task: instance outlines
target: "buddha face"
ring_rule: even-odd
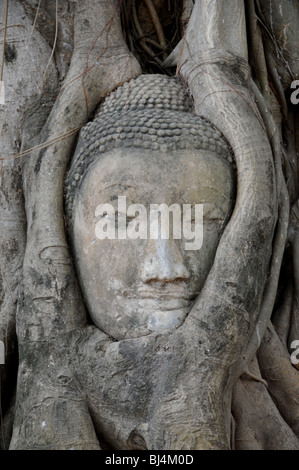
[[[191,309],[202,288],[212,266],[221,234],[231,212],[234,194],[234,180],[231,165],[214,153],[205,150],[179,150],[165,153],[146,150],[123,148],[107,152],[93,163],[83,179],[74,207],[73,242],[76,265],[84,297],[93,322],[103,331],[118,340],[143,336],[156,332],[163,332],[181,325]],[[159,237],[101,239],[95,234],[100,212],[96,209],[103,204],[109,204],[115,211],[117,222],[119,197],[126,198],[127,207],[134,204],[145,206],[149,218],[151,205],[160,204],[199,207],[203,207],[203,242],[200,249],[186,249],[186,241],[183,234],[181,239],[176,239],[171,223],[168,240]],[[123,214],[128,225],[134,218],[134,213]],[[158,218],[157,226],[162,221]]]

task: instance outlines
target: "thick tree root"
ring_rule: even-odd
[[[299,437],[299,408],[298,404],[299,390],[299,372],[292,366],[290,356],[286,348],[279,339],[272,325],[270,325],[267,330],[258,353],[258,360],[261,372],[263,376],[268,381],[268,389],[281,415],[296,435]]]
[[[291,429],[283,419],[268,392],[266,388],[257,382],[241,378],[237,383],[234,390],[232,410],[236,422],[235,441],[235,450],[299,450],[299,441]],[[259,368],[256,359],[251,363],[256,376],[260,375]]]

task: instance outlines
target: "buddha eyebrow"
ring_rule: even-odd
[[[120,188],[125,191],[132,188],[133,189],[138,189],[138,187],[133,185],[127,184],[123,185],[123,183],[113,183],[105,185],[98,189],[97,194],[104,192],[108,192],[106,191],[109,190],[114,187],[116,187]],[[121,196],[123,194],[119,194],[115,197]],[[95,197],[96,193],[95,195],[92,197]],[[111,197],[110,200],[112,200]]]
[[[122,191],[126,191],[129,189],[138,189],[138,187],[136,186],[131,185],[127,184],[124,186],[123,187],[121,183],[110,183],[112,184],[107,184],[106,186],[96,189],[98,190],[91,195],[91,200],[93,200],[101,193],[106,193],[112,188],[117,187],[121,189],[119,193],[116,197],[115,193],[113,196],[109,197],[108,193],[107,195],[108,196],[111,202],[117,199],[119,195],[120,196],[123,196]]]

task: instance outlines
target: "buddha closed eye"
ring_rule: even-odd
[[[119,132],[110,141],[108,132],[99,144],[106,145],[105,149],[93,148],[85,153],[88,164],[84,163],[84,152],[80,143],[69,176],[69,204],[71,223],[71,232],[78,274],[86,302],[93,322],[102,330],[116,339],[133,338],[178,327],[185,320],[202,288],[213,263],[220,237],[232,210],[235,188],[234,174],[228,149],[219,133],[190,113],[169,110],[162,112],[159,108],[159,126],[150,125],[141,135],[140,142],[127,136],[119,140]],[[97,221],[96,208],[104,204],[109,204],[113,214],[119,209],[117,205],[119,197],[125,198],[128,206],[136,204],[147,209],[147,218],[150,226],[150,207],[155,204],[176,205],[180,207],[203,205],[203,243],[201,249],[187,250],[183,230],[181,238],[174,236],[174,223],[170,224],[169,238],[145,236],[121,239],[100,239],[96,236],[95,229]],[[128,122],[133,120],[140,110],[128,111],[124,115]],[[176,126],[169,126],[180,119],[182,123],[180,137],[177,141]],[[77,171],[79,175],[79,184],[71,185]],[[155,110],[150,110],[149,117],[153,116]],[[157,230],[162,221],[159,217]]]

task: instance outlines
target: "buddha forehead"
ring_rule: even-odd
[[[80,189],[80,194],[91,201],[113,201],[120,195],[126,195],[130,201],[142,203],[174,203],[199,203],[210,202],[227,211],[233,188],[233,175],[232,168],[228,161],[222,159],[216,154],[209,151],[191,149],[177,150],[170,152],[158,152],[142,149],[117,149],[107,152],[95,161],[85,176]]]

